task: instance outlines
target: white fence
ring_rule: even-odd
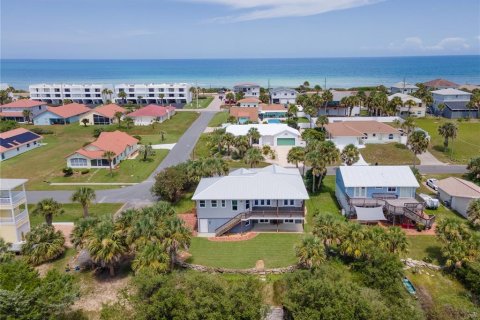
[[[400,117],[396,116],[382,117],[368,117],[360,116],[358,117],[328,117],[330,123],[336,122],[359,121],[376,121],[386,123],[391,123],[397,120],[401,122],[401,124],[405,120]],[[310,123],[298,123],[299,128],[303,129],[310,128]],[[297,116],[301,117],[305,116],[305,117],[309,118],[309,116],[304,114],[303,112],[297,114]],[[317,117],[313,118],[313,125],[315,128],[315,123],[317,119]]]

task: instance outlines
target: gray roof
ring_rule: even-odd
[[[409,166],[340,166],[339,170],[342,176],[345,187],[414,187],[418,188],[419,186],[418,182]]]
[[[24,184],[29,180],[25,179],[0,179],[0,190],[10,190],[15,189],[15,188]]]
[[[202,178],[191,200],[239,200],[262,199],[283,199],[304,200],[309,199],[308,193],[298,169],[294,168],[284,168],[276,165],[272,165],[264,168],[254,169],[239,169],[232,172],[227,176],[222,177]]]
[[[460,110],[467,110],[476,111],[476,109],[469,109],[467,105],[469,103],[466,101],[446,101],[444,103],[447,108],[453,111]]]
[[[397,88],[404,89],[402,88],[409,89],[418,89],[418,87],[410,83],[406,82],[397,82],[390,87],[393,88]]]
[[[286,87],[278,87],[276,88],[272,88],[268,91],[271,93],[273,93],[281,91],[285,91],[299,93],[294,89]]]

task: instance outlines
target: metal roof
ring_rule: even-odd
[[[451,196],[469,198],[480,199],[480,186],[478,186],[472,182],[464,180],[459,178],[453,177],[448,177],[450,178],[443,179],[436,182],[437,187]]]
[[[408,100],[412,100],[418,104],[422,102],[422,100],[413,96],[406,94],[400,93],[396,93],[389,96],[388,97],[388,101],[391,101],[393,98],[398,97],[402,100],[403,103],[407,102]]]
[[[468,102],[466,101],[446,101],[444,103],[447,108],[453,111],[458,110],[468,110],[473,112],[477,110],[476,107],[474,110],[473,108],[471,109],[467,107]]]
[[[25,179],[1,179],[0,177],[0,190],[10,190],[14,189],[19,186],[24,184],[29,180]]]
[[[345,187],[414,187],[418,188],[419,184],[409,166],[340,166],[338,169],[342,176]]]
[[[433,94],[444,95],[467,95],[471,96],[472,95],[471,93],[456,89],[452,88],[446,88],[448,89],[443,89],[432,91]]]
[[[236,136],[242,136],[247,134],[250,128],[256,128],[259,132],[261,136],[273,136],[283,132],[287,131],[297,136],[300,136],[300,132],[296,129],[292,128],[285,124],[247,124],[245,125],[230,125],[226,127],[226,132],[230,133]]]
[[[294,168],[284,168],[276,165],[272,165],[267,167],[258,169],[239,169],[234,171],[227,176],[222,177],[202,178],[191,200],[227,200],[278,199],[304,200],[309,199],[308,193],[298,169]]]

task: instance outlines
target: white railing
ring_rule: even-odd
[[[0,204],[3,205],[15,204],[15,203],[19,202],[25,198],[26,196],[25,192],[21,191],[19,192],[12,192],[12,197],[4,197],[0,198]]]
[[[15,216],[15,222],[17,223],[23,220],[28,218],[28,212],[26,209],[19,214]]]

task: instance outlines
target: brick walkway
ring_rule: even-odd
[[[243,234],[234,234],[217,237],[212,237],[208,238],[209,241],[220,242],[229,242],[242,241],[249,240],[254,238],[259,234],[254,232],[249,232],[242,235]]]

